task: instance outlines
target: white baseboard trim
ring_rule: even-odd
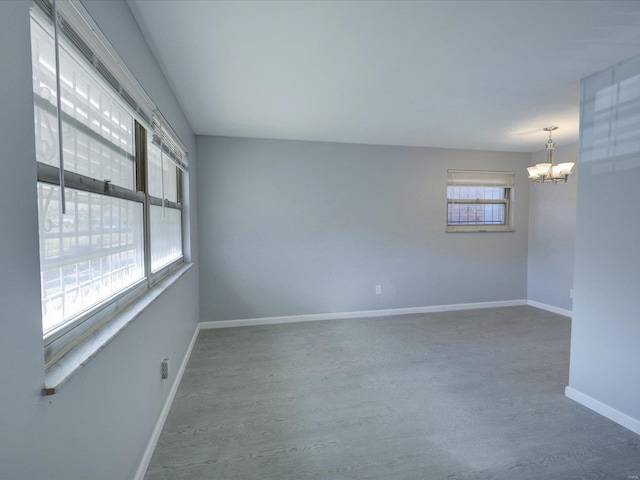
[[[134,477],[134,480],[142,480],[148,467],[161,433],[174,399],[197,338],[200,328],[200,323],[197,326],[177,372],[170,390],[153,430],[144,453]]]
[[[474,309],[527,305],[527,300],[518,300],[500,301],[445,305],[422,307],[417,307],[377,310],[343,312],[320,314],[313,314],[273,317],[252,318],[246,319],[201,322],[200,329],[208,329],[249,326],[304,322],[342,319],[376,317],[423,313],[428,313]]]
[[[533,307],[541,309],[571,318],[572,318],[572,311],[570,310],[560,308],[550,305],[535,301],[531,300],[527,300],[526,304]]]
[[[565,387],[565,396],[575,401],[635,433],[640,435],[640,420],[632,417],[616,409],[577,390],[570,386]]]

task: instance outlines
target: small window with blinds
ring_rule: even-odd
[[[35,0],[31,13],[31,30],[39,224],[42,316],[45,362],[47,368],[100,328],[125,306],[183,265],[183,209],[182,186],[188,170],[186,151],[178,138],[79,2],[64,0]]]
[[[476,171],[448,170],[447,197],[447,232],[483,232],[512,231],[512,212],[511,208],[513,195],[514,177],[514,172]]]

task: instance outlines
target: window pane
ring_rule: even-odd
[[[472,204],[456,203],[454,204],[448,204],[448,225],[505,225],[506,204]]]
[[[160,148],[153,144],[150,138],[150,132],[147,136],[147,168],[148,190],[150,195],[158,198],[162,198],[162,174]]]
[[[154,272],[182,256],[182,233],[181,224],[182,212],[180,210],[152,205],[150,208],[151,228],[151,269]]]
[[[157,145],[153,144],[149,137],[147,143],[148,169],[148,180],[149,194],[154,197],[166,199],[177,202],[177,168],[173,162],[165,155],[161,155],[160,149]],[[164,181],[164,192],[163,189],[163,179]]]
[[[164,171],[164,198],[172,201],[177,202],[177,168],[173,162],[164,157],[163,165]]]
[[[135,183],[135,170],[133,130],[133,117],[116,99],[110,88],[105,87],[102,82],[61,46],[60,51],[60,63],[62,98],[64,163],[65,169],[101,180],[109,180],[114,184],[133,190]],[[32,56],[34,80],[37,160],[55,166],[59,165],[56,104],[55,55],[53,39],[36,21],[32,19]]]
[[[35,97],[35,117],[36,151],[37,161],[58,166],[58,152],[56,105],[56,89],[54,46],[53,38],[32,18],[31,25],[33,85]]]
[[[447,197],[450,199],[503,199],[505,188],[503,187],[481,187],[459,186],[447,186]]]
[[[38,194],[43,332],[45,333],[132,285],[144,277],[143,259],[143,208],[141,203],[133,202],[66,188],[66,200],[67,214],[62,216],[59,203],[59,186],[38,183]]]

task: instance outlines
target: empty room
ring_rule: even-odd
[[[1,315],[0,480],[355,479],[636,479],[640,477],[640,260],[639,239],[640,163],[640,1],[616,0],[307,1],[301,0],[7,0],[0,2],[0,96],[2,103]]]

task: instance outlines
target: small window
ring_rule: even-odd
[[[471,232],[512,231],[512,220],[511,207],[513,194],[514,172],[509,172],[472,171],[448,170],[447,199],[447,232]]]

